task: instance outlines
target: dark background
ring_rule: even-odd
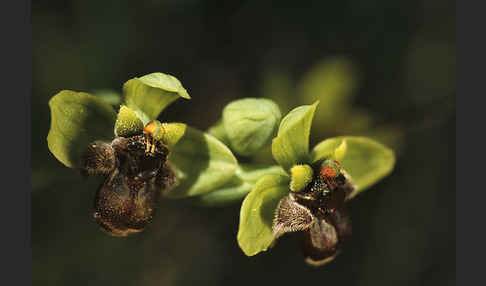
[[[456,59],[455,2],[438,0],[424,1],[202,1],[198,0],[144,1],[32,1],[33,64],[32,111],[32,248],[34,285],[192,285],[196,283],[211,285],[282,285],[319,283],[337,285],[455,285],[455,121]],[[92,92],[101,89],[120,91],[125,80],[153,72],[169,73],[179,78],[192,97],[191,101],[179,100],[161,114],[161,121],[182,121],[204,130],[216,122],[226,104],[235,98],[264,96],[276,100],[285,115],[293,107],[321,100],[312,131],[312,146],[331,135],[368,135],[392,147],[397,153],[395,172],[350,203],[354,235],[340,256],[330,264],[315,269],[304,264],[295,234],[283,237],[272,250],[253,257],[245,257],[235,241],[238,227],[239,204],[224,208],[204,208],[190,206],[181,201],[162,201],[154,223],[142,233],[128,238],[112,238],[101,232],[92,217],[92,202],[98,183],[95,179],[83,180],[76,171],[66,168],[54,158],[47,148],[46,138],[50,122],[48,99],[63,89]]]

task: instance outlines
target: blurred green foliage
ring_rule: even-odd
[[[286,107],[296,104],[303,104],[320,100],[321,110],[315,115],[314,124],[319,137],[323,138],[344,135],[361,135],[371,137],[391,146],[399,153],[403,143],[403,128],[389,124],[376,126],[374,117],[370,112],[356,106],[354,102],[357,96],[357,90],[360,80],[358,69],[349,58],[341,57],[329,57],[317,62],[295,82],[291,80],[289,76],[278,72],[268,72],[262,84],[264,95],[279,101]],[[282,87],[286,89],[284,93],[281,89]]]
[[[115,90],[107,89],[101,89],[91,92],[91,94],[100,98],[107,103],[113,106],[120,106],[122,99],[121,94]]]
[[[99,1],[64,1],[32,2],[33,50],[32,119],[32,233],[33,285],[193,285],[197,283],[212,285],[250,285],[258,275],[262,284],[326,283],[344,285],[455,285],[455,1],[361,1],[357,0],[296,2],[246,1]],[[124,239],[110,237],[100,231],[91,215],[95,190],[100,182],[95,177],[85,181],[74,171],[63,166],[48,151],[46,139],[50,124],[48,100],[62,89],[94,91],[107,88],[121,94],[120,86],[129,79],[156,71],[167,72],[179,78],[192,97],[190,104],[176,102],[158,118],[163,122],[183,122],[205,131],[219,120],[224,106],[234,99],[245,97],[272,97],[285,115],[292,107],[312,103],[307,96],[321,100],[319,109],[323,111],[326,99],[338,106],[327,114],[316,114],[316,122],[311,129],[311,146],[329,137],[339,135],[369,135],[400,151],[394,172],[370,191],[352,201],[353,235],[340,257],[324,268],[312,269],[304,264],[296,244],[297,236],[283,237],[270,255],[263,254],[248,258],[242,254],[235,240],[240,206],[216,209],[187,207],[184,202],[163,200],[152,226],[139,235]],[[305,78],[317,78],[306,89],[302,85]],[[312,71],[325,73],[326,80],[313,77]],[[319,93],[303,96],[315,84]],[[272,162],[272,158],[262,156],[259,161]],[[335,122],[323,121],[326,116]]]

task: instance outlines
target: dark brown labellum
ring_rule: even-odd
[[[317,266],[322,265],[334,259],[341,251],[344,243],[351,234],[351,220],[345,209],[338,209],[322,218],[317,218],[317,219],[308,230],[303,233],[302,247],[306,263]]]
[[[105,231],[114,236],[125,236],[129,234],[142,231],[152,219],[157,207],[160,191],[155,183],[156,177],[150,179],[145,181],[140,180],[136,181],[132,181],[129,177],[121,173],[117,168],[106,180],[99,189],[96,195],[94,216],[97,221]]]
[[[106,175],[104,181],[96,193],[94,204],[94,218],[107,233],[114,236],[123,236],[142,231],[151,221],[157,208],[161,191],[168,189],[176,183],[176,176],[167,162],[168,149],[158,141],[147,149],[147,137],[139,135],[127,138],[117,137],[108,145],[113,151],[115,163],[111,171]],[[93,149],[89,149],[85,158],[91,158],[89,153]]]

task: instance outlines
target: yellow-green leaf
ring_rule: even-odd
[[[270,174],[263,177],[257,182],[251,192],[248,194],[243,202],[240,212],[240,220],[237,238],[240,247],[247,256],[252,256],[257,254],[262,251],[266,251],[273,242],[274,238],[272,231],[272,224],[276,208],[280,199],[289,194],[289,177],[280,175]]]
[[[355,192],[348,196],[349,200],[373,185],[391,172],[395,163],[395,156],[393,151],[387,147],[371,139],[364,137],[345,136],[332,138],[323,141],[316,146],[311,153],[312,162],[314,162],[328,158],[334,159],[338,159],[344,169],[350,176],[356,188]]]
[[[68,167],[79,167],[80,154],[85,151],[88,146],[88,144],[96,140],[111,140],[113,137],[113,129],[116,118],[116,113],[111,106],[99,98],[86,93],[67,90],[63,90],[50,99],[49,104],[51,115],[51,124],[47,139],[49,149],[56,158],[62,163]]]

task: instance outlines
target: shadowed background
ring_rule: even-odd
[[[32,125],[32,248],[34,285],[225,285],[289,285],[314,283],[336,285],[455,285],[455,91],[456,85],[455,2],[435,0],[425,1],[245,1],[183,0],[157,1],[56,1],[32,2],[33,48]],[[308,267],[303,261],[297,235],[285,235],[272,250],[253,257],[245,257],[236,242],[240,203],[222,209],[194,207],[180,201],[163,200],[151,226],[141,233],[127,238],[112,238],[100,231],[92,216],[94,194],[99,184],[98,179],[83,180],[77,172],[63,166],[48,150],[46,139],[50,122],[48,99],[63,89],[91,92],[103,89],[119,93],[125,80],[154,72],[169,73],[179,78],[192,97],[190,101],[179,99],[159,116],[160,121],[181,121],[204,131],[219,119],[223,107],[232,100],[243,97],[267,97],[277,101],[284,115],[294,107],[320,100],[311,133],[311,146],[333,135],[367,135],[392,147],[397,152],[397,164],[392,174],[350,202],[354,234],[342,253],[334,262],[319,268]],[[260,161],[271,162],[271,158],[261,156]]]

